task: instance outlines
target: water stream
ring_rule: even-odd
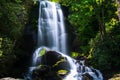
[[[39,58],[39,53],[42,48],[45,48],[47,50],[52,50],[60,52],[58,53],[66,57],[69,62],[71,68],[70,69],[70,73],[62,80],[83,80],[83,75],[85,74],[89,74],[92,78],[93,76],[93,80],[103,80],[103,78],[101,72],[99,70],[90,68],[84,65],[84,60],[78,61],[74,59],[73,59],[67,55],[68,51],[67,50],[67,45],[66,41],[67,37],[66,36],[67,34],[65,29],[64,20],[63,14],[61,9],[60,4],[53,2],[52,2],[45,0],[41,0],[40,3],[39,10],[39,14],[38,31],[38,46],[37,44],[38,50],[37,48],[33,55],[33,59],[32,66],[30,68],[30,72],[36,68],[36,63],[38,56]]]
[[[38,32],[38,47],[43,46],[49,47],[50,49],[59,51],[63,53],[67,53],[66,38],[66,33],[64,25],[64,19],[62,11],[59,4],[53,3],[55,2],[44,1],[40,1],[39,13],[39,17]]]

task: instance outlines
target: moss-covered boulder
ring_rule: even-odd
[[[55,51],[45,49],[47,48],[43,48],[38,51],[38,56],[36,62],[36,67],[32,72],[32,79],[35,80],[45,80],[43,79],[48,80],[62,80],[70,71],[69,72],[70,68],[70,65],[68,60],[62,53]]]

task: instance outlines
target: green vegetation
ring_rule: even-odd
[[[54,2],[59,2],[59,0],[50,0]]]
[[[26,25],[28,22],[30,10],[33,5],[33,2],[30,0],[25,1],[23,0],[0,0],[0,77],[8,76],[12,76],[16,77],[20,75],[21,75],[22,71],[25,72],[22,70],[26,70],[24,69],[20,69],[20,67],[23,68],[25,68],[21,66],[25,64],[26,63],[21,63],[26,61],[22,61],[22,57],[25,58],[27,58],[28,54],[30,55],[27,50],[26,50],[22,47],[26,45],[23,44],[24,38],[23,40],[24,30],[26,27]]]
[[[67,21],[68,21],[71,23],[67,26],[70,28],[72,24],[72,27],[73,31],[71,31],[75,34],[75,38],[73,40],[73,51],[71,56],[76,57],[80,55],[83,55],[88,56],[89,61],[92,66],[101,70],[104,72],[114,69],[114,71],[119,71],[120,63],[119,59],[120,57],[120,49],[119,51],[120,43],[120,26],[118,18],[119,17],[118,14],[119,14],[117,10],[118,6],[120,6],[116,1],[112,0],[109,1],[105,0],[75,0],[73,1],[69,0],[63,1],[65,0],[61,0],[61,4],[69,9]]]
[[[100,39],[100,35],[96,36],[96,38],[95,38],[90,41],[90,45],[92,49],[90,52],[90,53],[92,56],[93,61],[92,61],[94,65],[102,70],[106,70],[115,68],[116,66],[116,68],[120,66],[120,62],[119,60],[120,56],[119,58],[120,54],[119,55],[120,51],[119,49],[120,45],[120,31],[117,31],[120,29],[119,24],[117,24],[113,27],[115,28],[110,31],[112,32],[107,33],[103,40]]]
[[[71,32],[75,35],[72,39],[72,54],[71,56],[75,58],[76,57],[80,55],[84,56],[85,54],[90,61],[90,66],[92,66],[96,68],[98,68],[104,72],[114,69],[118,71],[120,66],[120,30],[119,13],[117,9],[120,5],[114,0],[63,0],[50,0],[52,1],[59,2],[62,6],[64,11],[64,7],[68,9],[67,16],[65,16],[66,21],[68,21],[67,26],[67,28],[71,29],[73,31],[69,31]],[[35,47],[34,48],[35,43],[32,44],[32,47],[25,45],[27,42],[32,38],[29,38],[29,40],[26,40],[24,31],[28,25],[32,27],[30,29],[32,33],[32,31],[36,31],[38,15],[38,2],[35,0],[34,1],[30,0],[0,0],[0,77],[9,76],[21,77],[20,74],[22,74],[23,68],[24,70],[27,66],[25,65],[28,65],[26,59],[30,60],[29,59],[31,55],[32,51]],[[39,55],[40,56],[44,55],[45,51],[46,50],[42,50]],[[58,73],[62,74],[63,73],[67,73],[66,71],[62,70],[59,72],[58,70]],[[63,61],[62,59],[61,61],[57,62],[54,66],[59,64],[59,63]],[[28,44],[31,43],[30,41]],[[13,69],[14,67],[14,70],[10,70]]]

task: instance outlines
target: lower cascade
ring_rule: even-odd
[[[82,59],[80,60],[76,60],[58,51],[52,50],[46,47],[43,46],[39,48],[34,52],[33,57],[33,66],[30,67],[29,73],[31,77],[28,79],[33,80],[103,80],[103,78],[101,72],[99,70],[85,66],[84,62],[86,61]]]
[[[66,36],[67,34],[65,30],[64,23],[64,19],[62,11],[60,5],[56,3],[44,0],[42,0],[41,2],[40,0],[39,15],[38,32],[38,43],[37,47],[38,47],[33,54],[32,65],[29,69],[29,72],[27,77],[24,78],[27,80],[103,80],[103,77],[100,71],[96,69],[87,67],[84,63],[85,63],[85,61],[84,59],[80,59],[78,60],[74,59],[67,55],[68,51],[67,50]]]

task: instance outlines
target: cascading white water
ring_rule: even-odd
[[[43,46],[45,46],[53,50],[55,50],[59,51],[63,53],[67,53],[67,48],[66,44],[67,46],[66,39],[66,34],[64,24],[64,20],[62,11],[59,4],[53,3],[55,2],[45,1],[40,1],[39,16],[38,32],[38,47]]]
[[[92,70],[92,69],[84,65],[84,61],[77,62],[75,59],[73,59],[67,55],[67,50],[66,35],[64,23],[64,19],[62,11],[60,5],[56,3],[44,0],[42,0],[41,2],[40,0],[39,14],[38,31],[38,46],[37,44],[38,50],[37,48],[33,55],[33,61],[31,69],[30,67],[30,72],[32,72],[36,67],[37,60],[39,56],[40,51],[44,48],[45,49],[49,51],[49,49],[51,50],[58,51],[62,56],[66,57],[69,63],[71,68],[69,74],[62,80],[83,80],[83,75],[87,74],[86,73],[93,77],[93,80],[103,80],[102,74],[101,74],[99,70],[94,69],[97,73],[98,75],[95,74]],[[66,54],[63,54],[64,53]]]

